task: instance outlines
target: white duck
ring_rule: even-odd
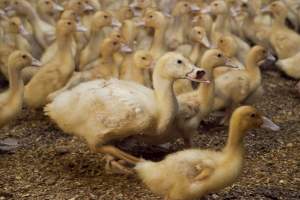
[[[158,60],[153,74],[154,91],[139,84],[132,82],[111,79],[110,81],[99,80],[83,83],[69,91],[63,93],[56,97],[53,102],[49,104],[45,107],[45,111],[48,116],[57,123],[60,128],[65,132],[84,138],[92,151],[107,154],[122,159],[127,160],[131,163],[136,163],[138,159],[121,151],[108,143],[114,140],[120,140],[132,136],[139,136],[144,139],[149,139],[161,142],[175,137],[172,130],[173,124],[177,110],[177,101],[172,88],[174,80],[182,78],[187,78],[198,82],[205,75],[205,71],[192,65],[188,60],[178,53],[167,53]],[[111,164],[117,164],[116,162]]]

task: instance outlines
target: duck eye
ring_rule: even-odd
[[[76,3],[79,5],[81,5],[81,2]]]
[[[183,63],[182,60],[177,60],[177,64],[182,64]]]
[[[214,7],[217,7],[219,5],[216,3],[212,5],[216,6]]]
[[[47,1],[45,2],[47,5],[51,3]]]
[[[247,8],[248,7],[247,3],[243,3],[242,6],[242,7]]]
[[[220,39],[220,43],[223,43],[225,41],[221,40]]]
[[[144,57],[141,58],[144,60],[146,60],[146,58]]]
[[[106,15],[104,15],[104,18],[107,19],[109,17]]]
[[[198,34],[201,34],[200,30],[199,32],[198,30]]]
[[[153,18],[153,15],[150,15],[149,18]]]
[[[183,5],[186,7],[189,5],[185,4]]]
[[[113,45],[117,45],[117,42],[113,42]]]
[[[22,58],[25,59],[28,57],[26,55],[22,55]]]
[[[71,25],[71,22],[66,23],[69,25]]]
[[[222,54],[218,54],[217,57],[220,58],[222,57]]]
[[[255,118],[256,116],[255,112],[254,114],[253,112],[251,115],[251,118]]]

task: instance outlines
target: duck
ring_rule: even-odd
[[[84,30],[77,26],[75,21],[62,19],[57,24],[57,30],[56,28],[57,36],[57,42],[58,48],[56,54],[52,60],[43,66],[38,72],[30,81],[25,88],[24,98],[26,105],[30,108],[40,108],[46,104],[46,100],[48,95],[64,86],[73,73],[75,69],[75,65],[74,56],[72,52],[72,38],[76,31],[82,31]]]
[[[281,59],[276,62],[276,66],[283,72],[288,76],[297,80],[300,80],[300,69],[299,65],[300,61],[300,50],[298,53],[293,56],[290,57],[285,59]]]
[[[64,8],[52,0],[40,0],[38,1],[37,2],[37,10],[39,15],[42,20],[53,26],[57,25],[56,24],[56,22],[60,13],[64,11]]]
[[[197,26],[192,28],[190,35],[190,41],[191,45],[184,47],[179,48],[178,47],[177,52],[183,53],[181,54],[189,58],[192,63],[198,66],[201,66],[201,59],[205,51],[210,47],[210,43],[207,37],[205,29]],[[177,96],[181,94],[193,91],[195,89],[193,89],[191,81],[183,79],[175,81],[174,85],[174,89],[176,96]]]
[[[239,37],[233,34],[232,35],[229,17],[229,10],[227,5],[225,1],[217,0],[216,0],[211,3],[209,7],[202,11],[203,12],[205,13],[210,12],[217,16],[215,21],[213,24],[210,37],[213,44],[216,46],[216,44],[220,35],[229,35],[233,37],[238,46],[238,59],[243,63],[245,60],[247,54],[250,49],[250,46],[244,41]]]
[[[279,1],[274,1],[267,7],[263,9],[267,12],[271,12],[274,19],[271,30],[270,42],[273,48],[274,48],[279,60],[290,58],[300,52],[300,35],[294,31],[288,28],[285,24],[285,20],[287,16],[288,10],[283,2]]]
[[[185,200],[200,199],[210,193],[218,191],[233,184],[241,174],[244,163],[244,146],[243,139],[251,129],[262,128],[278,132],[280,128],[269,119],[261,114],[256,108],[249,106],[243,106],[236,109],[231,118],[227,141],[225,146],[221,151],[197,149],[188,149],[171,154],[161,161],[157,162],[141,160],[135,165],[135,170],[142,181],[151,191],[158,195],[164,196],[166,200]]]
[[[186,146],[191,148],[192,144],[191,137],[198,129],[200,122],[204,119],[210,114],[213,109],[214,105],[215,87],[214,78],[214,74],[213,72],[215,68],[226,65],[229,67],[235,68],[230,59],[226,57],[222,51],[218,49],[210,49],[205,52],[201,60],[201,66],[205,71],[206,73],[204,77],[205,81],[201,83],[197,90],[185,93],[178,96],[179,110],[176,119],[179,131],[182,135]]]
[[[154,29],[154,37],[151,46],[149,50],[154,60],[158,59],[167,52],[167,48],[165,42],[165,35],[168,23],[168,22],[165,16],[161,12],[153,10],[147,11],[142,21],[146,27]]]
[[[257,92],[261,93],[261,87],[262,77],[260,69],[260,65],[264,63],[266,60],[270,60],[274,61],[275,57],[271,54],[269,50],[261,46],[257,45],[257,46],[252,47],[247,56],[246,64],[244,70],[232,70],[216,78],[215,83],[215,97],[214,110],[219,110],[226,107],[226,113],[225,117],[222,122],[226,124],[233,110],[240,104],[246,101],[253,96],[262,96],[262,94],[258,95]]]
[[[129,65],[120,69],[126,69],[126,71],[120,72],[120,79],[122,80],[133,81],[140,84],[145,86],[150,87],[149,82],[149,80],[147,80],[146,70],[149,70],[153,68],[154,62],[151,55],[148,51],[143,50],[139,50],[132,54],[132,58],[131,59],[127,59],[127,62],[122,64],[125,65]]]
[[[208,14],[203,13],[199,12],[194,17],[192,20],[192,24],[195,28],[195,26],[199,26],[205,28],[205,30],[209,39],[210,39],[211,31],[213,23],[213,21],[212,17]]]
[[[21,72],[25,67],[40,64],[28,53],[20,50],[16,50],[9,55],[8,62],[9,89],[7,91],[0,93],[0,127],[2,127],[11,121],[15,119],[22,110],[23,100],[24,87],[24,83],[21,77]]]
[[[60,94],[49,104],[45,108],[45,112],[64,132],[78,136],[86,141],[90,149],[94,152],[106,154],[133,163],[137,162],[139,159],[120,150],[114,146],[110,145],[110,141],[115,140],[121,140],[133,136],[141,136],[141,140],[147,137],[161,143],[167,134],[170,139],[174,137],[174,132],[171,131],[177,110],[177,101],[172,88],[174,80],[182,78],[187,78],[196,81],[201,80],[205,74],[204,70],[196,67],[180,54],[174,52],[170,52],[163,55],[156,63],[153,74],[154,90],[133,82],[114,79],[104,80],[103,79],[82,83],[73,89]],[[117,164],[122,166],[114,166],[117,168],[126,169],[126,167],[115,161],[108,164],[112,166]],[[129,170],[122,170],[126,174]]]
[[[190,12],[192,12],[192,6],[189,2],[185,1],[178,1],[175,6],[172,12],[172,21],[169,25],[169,27],[166,33],[169,37],[166,37],[167,43],[168,48],[171,50],[175,50],[181,45],[185,43],[186,43],[187,33],[188,28],[189,30],[190,20]]]
[[[99,11],[94,14],[94,15],[92,19],[91,34],[89,41],[85,48],[81,51],[80,55],[79,66],[79,70],[82,71],[86,65],[97,59],[97,58],[100,53],[100,44],[104,38],[105,36],[103,30],[103,28],[107,26],[111,26],[120,27],[119,22],[114,19],[111,14],[105,11]]]
[[[46,49],[45,50],[41,56],[40,61],[41,59],[42,64],[45,64],[52,60],[52,59],[56,54],[58,47],[58,41],[56,40]],[[82,31],[87,31],[86,27],[82,26],[82,24],[78,21],[78,17],[77,13],[73,10],[65,10],[62,14],[60,18],[61,19],[63,19],[75,21]],[[77,59],[78,52],[76,39],[74,36],[72,39],[72,52],[75,57],[75,54]]]
[[[16,11],[19,15],[24,15],[28,20],[32,27],[34,35],[36,39],[42,48],[45,49],[55,40],[55,27],[52,26],[41,19],[38,14],[36,10],[32,7],[30,3],[24,0],[12,0],[11,5],[10,3],[11,9],[12,9]]]

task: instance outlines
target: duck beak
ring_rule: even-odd
[[[141,19],[143,20],[139,20],[135,22],[136,26],[140,27],[144,27],[146,24],[145,20]]]
[[[211,48],[211,45],[206,35],[202,38],[201,43],[207,48]]]
[[[124,44],[121,44],[121,50],[120,48],[121,52],[127,53],[131,53],[133,51],[132,48],[131,48],[126,44],[122,43]]]
[[[10,12],[14,10],[12,6],[8,6],[4,8],[5,13],[6,12]]]
[[[236,65],[236,63],[234,63],[232,59],[228,58],[226,58],[225,65],[228,67],[236,69],[239,69],[239,66]]]
[[[19,30],[21,34],[21,35],[26,36],[30,35],[29,34],[29,33],[22,24],[21,26],[20,24]]]
[[[53,8],[54,10],[55,11],[60,12],[64,11],[64,7],[63,7],[58,4],[54,4]]]
[[[201,10],[202,15],[203,14],[207,14],[211,13],[211,7],[209,6]]]
[[[268,6],[261,8],[261,11],[260,9],[261,13],[266,14],[272,13],[271,12],[271,10],[269,6]]]
[[[86,4],[85,3],[84,10],[85,11],[94,11],[94,7],[90,6],[92,5]]]
[[[262,123],[261,128],[268,129],[274,131],[279,131],[280,129],[281,128],[269,119],[268,118],[263,116],[262,118],[263,122],[263,125]]]
[[[196,6],[198,5],[193,4],[189,6],[191,7],[190,8],[192,12],[199,12],[201,10],[200,7]]]
[[[272,62],[276,61],[276,59],[274,55],[269,51],[268,50],[267,60],[272,61]]]
[[[209,84],[210,82],[209,80],[205,80],[204,77],[206,73],[204,69],[199,68],[193,65],[192,66],[192,71],[186,74],[185,78],[194,82],[205,83]]]
[[[122,26],[121,21],[120,23],[117,19],[113,18],[112,21],[111,25],[114,27],[120,28]]]
[[[32,58],[32,66],[34,66],[38,67],[42,66],[42,63],[38,60],[36,58]]]
[[[87,32],[88,31],[87,28],[82,25],[78,23],[76,25],[76,31],[79,32]]]

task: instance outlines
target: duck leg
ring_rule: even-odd
[[[134,165],[140,162],[142,160],[138,158],[122,151],[119,149],[113,146],[109,145],[105,146],[101,146],[99,147],[97,146],[95,150],[98,153],[107,154],[120,159],[124,160],[130,164],[132,164]]]
[[[129,169],[123,166],[124,163],[121,163],[121,159],[120,161],[115,161],[117,160],[113,157],[109,155],[106,155],[105,157],[106,163],[105,168],[108,173],[115,174],[119,174],[130,175],[134,173]]]

